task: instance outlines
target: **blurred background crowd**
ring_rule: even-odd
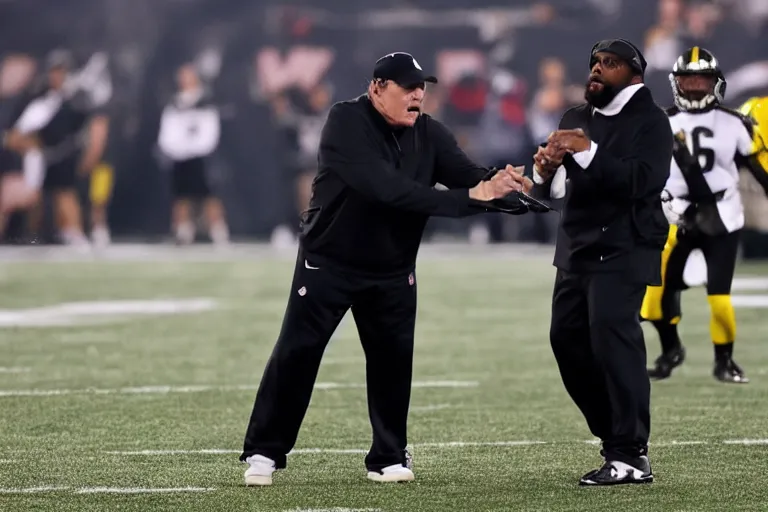
[[[768,0],[355,0],[5,0],[0,3],[0,128],[10,131],[31,101],[42,100],[63,76],[70,89],[67,114],[49,135],[59,143],[70,136],[86,141],[70,183],[42,185],[40,193],[3,212],[2,229],[5,243],[59,242],[88,244],[122,240],[190,242],[196,240],[260,239],[290,245],[309,196],[321,126],[331,103],[363,94],[375,60],[388,52],[408,51],[441,82],[427,91],[427,111],[450,126],[468,154],[484,165],[529,164],[535,147],[556,127],[564,110],[582,101],[591,45],[601,38],[624,37],[641,46],[648,61],[646,82],[662,107],[673,103],[668,75],[676,57],[692,44],[702,45],[716,54],[728,78],[726,105],[735,108],[752,96],[768,95]],[[478,243],[554,242],[556,214],[514,217],[494,215],[460,220],[432,219],[427,238],[448,237]],[[750,212],[744,253],[748,258],[768,255],[768,200],[757,194],[748,197]],[[205,173],[204,182],[179,180],[174,154],[203,158],[207,164],[186,174]],[[5,179],[32,165],[6,146],[0,157],[0,171]],[[197,108],[193,121],[174,114]]]

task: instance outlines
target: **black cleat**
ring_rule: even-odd
[[[722,382],[738,383],[743,384],[748,383],[749,379],[745,375],[742,369],[730,358],[726,359],[716,360],[714,365],[713,376],[718,380]]]
[[[647,456],[643,456],[638,459],[638,467],[633,466],[619,461],[606,461],[604,465],[600,468],[592,471],[583,476],[579,482],[579,486],[605,486],[627,484],[653,483],[653,476],[649,461]]]
[[[673,369],[683,363],[685,359],[685,350],[683,346],[681,346],[667,353],[662,353],[655,361],[655,368],[648,370],[648,375],[651,379],[660,380],[670,377]]]

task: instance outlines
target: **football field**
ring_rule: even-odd
[[[327,349],[309,410],[287,470],[276,473],[271,488],[245,488],[238,455],[258,383],[277,335],[290,286],[294,254],[278,255],[265,248],[238,249],[224,256],[205,248],[114,248],[101,259],[76,256],[46,257],[50,249],[26,249],[0,254],[0,511],[76,511],[119,510],[448,512],[605,510],[674,511],[768,510],[768,266],[740,264],[734,293],[739,332],[735,356],[753,382],[747,385],[726,385],[713,380],[707,301],[700,287],[685,294],[682,332],[689,359],[668,381],[653,384],[651,455],[655,484],[612,488],[578,488],[579,476],[600,465],[599,449],[563,387],[547,340],[553,272],[550,249],[422,248],[417,275],[419,302],[409,436],[417,481],[406,484],[377,484],[367,480],[363,460],[371,439],[366,407],[364,360],[351,315],[346,318]],[[650,363],[660,350],[654,332],[646,327]]]

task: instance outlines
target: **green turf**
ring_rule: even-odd
[[[423,256],[418,272],[419,304],[414,380],[478,381],[478,387],[414,389],[409,427],[417,478],[412,484],[382,485],[366,481],[362,454],[299,454],[290,456],[288,470],[277,474],[272,488],[244,488],[238,454],[116,455],[112,451],[239,449],[255,392],[218,386],[257,385],[279,328],[292,270],[292,262],[261,259],[208,263],[45,263],[3,264],[0,268],[0,309],[42,307],[72,301],[209,297],[220,301],[218,310],[184,315],[109,318],[89,325],[0,328],[0,368],[21,370],[0,372],[0,390],[81,389],[115,390],[123,387],[211,385],[210,391],[181,393],[107,394],[88,393],[53,396],[0,396],[0,510],[243,510],[276,511],[344,508],[388,511],[593,510],[681,511],[768,510],[768,445],[729,445],[724,439],[768,439],[768,349],[764,346],[767,309],[738,309],[739,335],[736,356],[754,382],[745,386],[718,384],[711,376],[712,347],[708,340],[708,309],[702,289],[691,290],[684,299],[685,318],[681,328],[690,357],[671,380],[653,385],[652,459],[657,480],[653,485],[610,489],[577,488],[577,478],[600,462],[584,421],[562,387],[547,340],[553,270],[548,261],[515,258],[435,260]],[[296,448],[367,449],[370,437],[364,388],[316,390]],[[349,317],[328,348],[318,381],[363,384],[363,354]],[[80,489],[99,487],[136,488],[209,488],[208,492],[128,495],[76,493]],[[451,442],[542,441],[547,443],[516,446],[419,446]],[[61,491],[9,494],[9,488],[67,487]],[[659,353],[655,335],[647,329],[650,359]],[[741,266],[739,272],[767,276],[768,268]],[[672,441],[699,441],[703,444],[673,445]]]

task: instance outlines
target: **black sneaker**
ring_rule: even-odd
[[[660,380],[670,377],[673,369],[683,363],[685,359],[685,348],[681,346],[667,353],[662,353],[655,361],[655,365],[653,369],[648,370],[648,375],[651,379]]]
[[[606,461],[604,465],[600,468],[592,471],[583,476],[579,481],[579,485],[584,486],[602,486],[628,484],[653,483],[653,476],[648,457],[646,456],[641,456],[637,467],[618,461]]]
[[[726,359],[722,359],[718,360],[716,359],[713,372],[713,376],[718,380],[722,382],[738,383],[742,384],[750,382],[749,380],[745,375],[742,369],[730,358]]]

